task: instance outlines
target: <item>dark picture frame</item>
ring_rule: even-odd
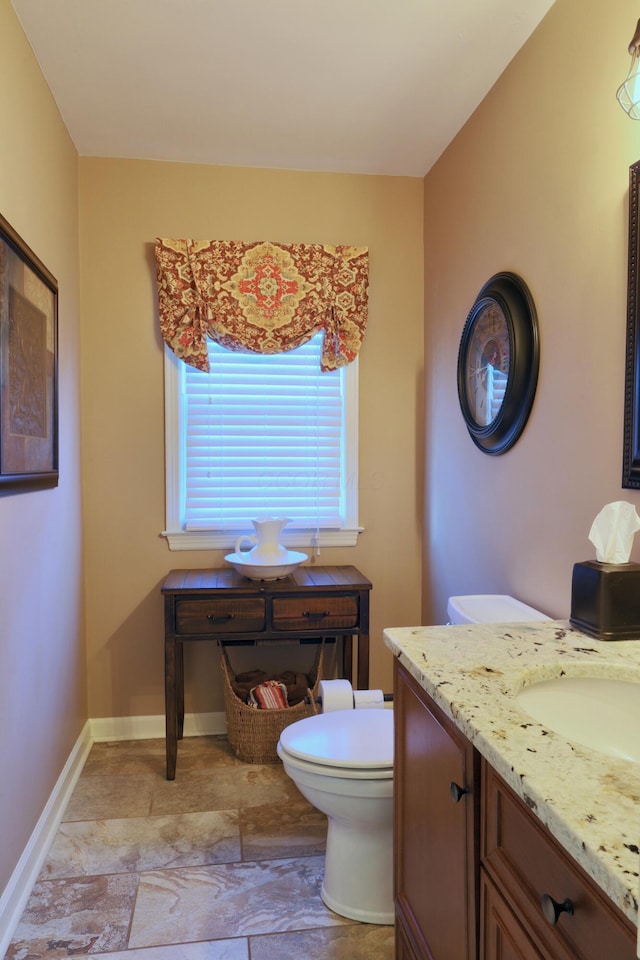
[[[628,280],[624,414],[622,488],[640,489],[640,296],[638,272],[639,240],[640,178],[640,160],[629,167],[629,232],[628,255]]]
[[[490,278],[479,292],[465,323],[459,347],[457,370],[458,394],[461,412],[472,440],[483,453],[494,456],[503,454],[513,446],[524,430],[532,408],[538,379],[540,351],[537,311],[530,292],[522,277],[510,272],[501,272]],[[495,401],[487,387],[486,376],[489,366],[499,372],[502,380],[500,388],[496,385],[496,392],[500,399]],[[482,401],[490,401],[485,405],[486,416],[479,417]],[[495,360],[490,355],[492,351],[500,358]]]
[[[0,496],[58,486],[58,286],[54,277],[6,220],[0,214]]]

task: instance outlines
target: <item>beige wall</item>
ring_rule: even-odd
[[[8,1],[0,2],[0,211],[56,277],[59,283],[60,433],[60,484],[58,489],[0,497],[0,716],[2,772],[0,779],[0,895],[10,877],[86,719],[86,669],[83,644],[79,440],[79,322],[77,156]]]
[[[424,620],[432,623],[443,619],[448,594],[484,592],[509,592],[558,617],[569,616],[572,563],[596,557],[587,536],[592,520],[603,504],[624,498],[640,507],[640,494],[621,488],[626,305],[628,166],[640,158],[640,124],[625,116],[614,95],[628,68],[627,48],[639,11],[632,1],[559,0],[425,181],[425,257],[427,464],[424,587]],[[464,321],[483,282],[499,270],[513,270],[526,279],[538,308],[541,342],[540,378],[532,416],[516,447],[501,457],[489,457],[472,445],[458,408],[456,386],[457,351]],[[632,559],[640,559],[639,540]]]
[[[134,161],[80,159],[83,341],[83,477],[85,508],[89,713],[93,717],[163,714],[162,638],[164,621],[159,587],[170,568],[220,566],[225,551],[171,552],[159,532],[164,528],[163,349],[158,332],[153,245],[156,236],[366,244],[370,249],[370,321],[360,361],[360,520],[365,529],[356,548],[326,548],[318,562],[356,564],[372,581],[372,684],[391,690],[391,658],[381,642],[384,625],[413,623],[420,617],[421,465],[423,458],[421,393],[423,320],[422,179],[332,175]],[[187,657],[187,713],[223,709],[217,650],[205,644]]]

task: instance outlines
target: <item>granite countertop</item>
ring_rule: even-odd
[[[384,631],[385,644],[502,777],[526,803],[561,844],[629,918],[637,925],[640,828],[640,764],[599,753],[550,731],[520,710],[513,695],[529,682],[561,676],[605,676],[623,679],[640,679],[640,641],[599,641],[576,630],[565,620],[526,623],[390,628]]]

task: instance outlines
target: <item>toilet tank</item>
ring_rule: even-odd
[[[500,623],[550,620],[550,618],[536,609],[508,595],[465,595],[449,597],[447,611],[450,624],[479,623]]]

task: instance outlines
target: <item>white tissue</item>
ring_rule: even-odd
[[[598,514],[594,520],[589,533],[589,539],[596,548],[596,559],[600,562],[615,564],[623,564],[628,563],[636,531],[640,529],[640,519],[633,505],[625,501],[618,501],[607,504]]]
[[[353,699],[353,691],[351,683],[347,680],[341,679],[336,679],[332,680],[320,680],[318,692],[322,702],[322,713],[332,712],[338,710],[353,709],[354,704]]]
[[[384,708],[384,695],[382,689],[374,689],[370,690],[353,690],[353,700],[355,709],[366,708]]]

